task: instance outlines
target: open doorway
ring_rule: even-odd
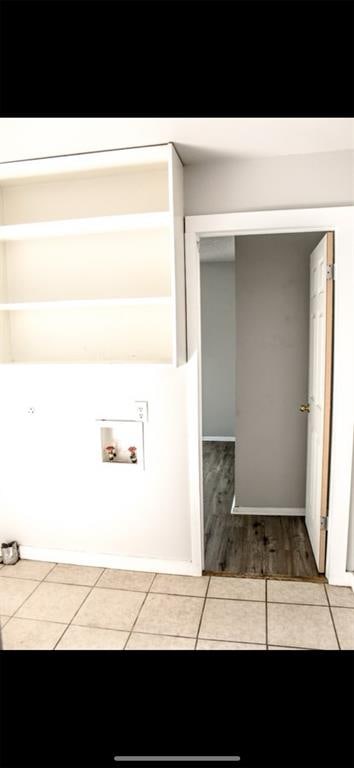
[[[323,289],[328,259],[333,261],[332,236],[318,232],[202,238],[200,244],[203,460],[205,567],[206,572],[317,579],[324,570],[326,525],[320,531],[320,516],[311,514],[320,496],[321,509],[328,493],[331,365],[329,315],[320,301],[332,301],[333,293]],[[321,469],[327,460],[327,473]],[[324,414],[325,394],[328,408]]]

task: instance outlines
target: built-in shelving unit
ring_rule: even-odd
[[[3,363],[103,362],[180,364],[185,361],[185,331],[182,166],[173,145],[91,153],[80,155],[0,164],[0,358]]]

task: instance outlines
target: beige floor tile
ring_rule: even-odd
[[[0,613],[3,615],[12,615],[33,591],[39,586],[38,581],[31,580],[11,579],[0,577]]]
[[[354,591],[350,587],[346,587],[334,586],[326,585],[326,588],[331,606],[354,608]]]
[[[106,569],[100,578],[96,586],[99,587],[123,589],[134,591],[148,592],[155,575],[154,573],[138,572],[120,570]]]
[[[157,593],[188,596],[203,597],[205,596],[209,580],[209,576],[200,577],[157,574],[150,591],[153,593]]]
[[[319,584],[304,582],[298,582],[275,580],[269,580],[267,586],[267,598],[269,602],[290,603],[328,606],[328,603],[324,586],[323,584]]]
[[[272,645],[324,650],[339,649],[336,639],[329,608],[317,606],[303,605],[291,605],[268,603],[268,643]]]
[[[194,650],[195,643],[195,639],[185,638],[173,636],[136,633],[132,633],[125,650]]]
[[[128,632],[106,629],[76,626],[70,625],[65,632],[57,646],[56,650],[122,650],[129,635]]]
[[[199,635],[200,638],[209,639],[233,641],[237,642],[262,643],[266,643],[265,618],[265,604],[261,602],[255,602],[249,601],[216,599],[208,598],[205,607]]]
[[[197,650],[240,650],[266,650],[266,645],[259,644],[245,643],[237,643],[233,642],[221,641],[207,640],[199,639],[197,643]]]
[[[73,621],[73,624],[124,630],[128,631],[131,630],[145,597],[144,593],[125,590],[112,589],[94,588],[85,603],[80,610]]]
[[[65,564],[59,564],[47,575],[46,581],[51,582],[88,586],[93,586],[103,571],[103,568],[99,568],[87,566],[81,566]]]
[[[249,579],[222,577],[211,577],[208,593],[208,598],[223,598],[261,601],[265,601],[265,581],[261,579]]]
[[[354,650],[354,610],[349,608],[342,608],[334,607],[332,610],[334,621],[340,644],[342,650]]]
[[[198,597],[163,595],[150,593],[147,598],[134,629],[138,632],[157,634],[162,634],[186,637],[196,637],[202,611],[203,603],[203,599]]]
[[[39,621],[14,617],[6,625],[2,633],[4,650],[52,650],[63,632],[63,626],[62,624],[45,621]]]
[[[1,628],[5,626],[10,617],[2,615],[1,617],[0,615],[0,626]]]
[[[56,564],[47,562],[26,560],[19,560],[16,564],[3,567],[1,575],[3,577],[13,577],[27,579],[31,579],[41,581],[53,568]]]
[[[70,622],[76,612],[90,591],[88,587],[67,585],[46,582],[42,582],[36,591],[24,604],[17,614],[17,617],[66,623]]]

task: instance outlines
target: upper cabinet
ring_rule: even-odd
[[[172,144],[158,146],[109,151],[0,164],[0,360],[4,363],[159,363],[179,365],[186,361],[184,249],[183,240],[183,167]]]

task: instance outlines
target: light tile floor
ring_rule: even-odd
[[[218,577],[190,577],[123,571],[20,560],[16,565],[0,567],[0,619],[4,650],[253,650],[354,650],[354,593],[350,588],[283,580]]]

